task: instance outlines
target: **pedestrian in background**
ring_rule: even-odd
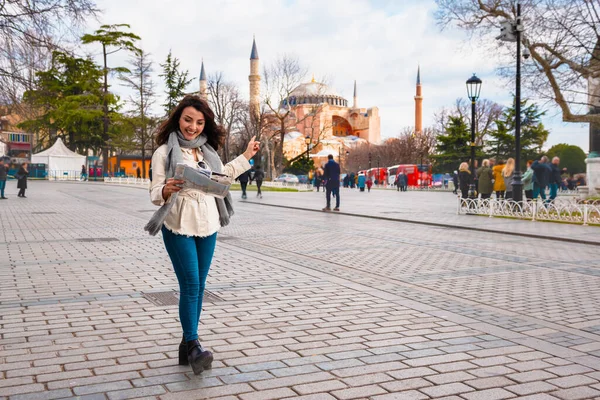
[[[533,199],[537,199],[538,194],[545,203],[546,201],[546,188],[548,185],[550,178],[550,174],[551,170],[548,164],[548,156],[541,156],[540,160],[536,160],[532,163],[531,167],[534,172],[534,176]]]
[[[496,199],[503,199],[505,195],[506,188],[504,180],[502,174],[505,164],[504,165],[504,160],[499,159],[496,166],[495,164],[492,168],[494,182],[493,183],[493,189],[496,195]]]
[[[371,179],[372,178],[368,178],[366,181],[366,186],[369,193],[371,188],[373,184],[373,183]]]
[[[477,175],[479,183],[479,193],[481,194],[481,198],[484,199],[490,198],[491,194],[493,191],[493,173],[490,167],[490,160],[484,159],[482,162],[482,167],[477,170]]]
[[[238,180],[240,183],[241,188],[242,192],[242,199],[246,199],[248,197],[247,196],[246,192],[248,183],[250,179],[250,171],[248,170],[239,175],[236,180]]]
[[[253,178],[256,182],[257,188],[257,197],[262,198],[262,195],[261,188],[264,178],[264,171],[262,171],[261,166],[257,165],[255,169]]]
[[[453,191],[454,194],[457,194],[459,184],[458,171],[455,170],[452,175],[453,185],[454,186]]]
[[[323,175],[327,182],[326,185],[326,198],[327,200],[326,207],[321,210],[326,211],[330,211],[330,196],[333,195],[336,200],[336,205],[333,211],[339,211],[340,203],[340,193],[339,189],[340,185],[340,168],[339,164],[334,161],[333,155],[329,154],[328,157],[328,161],[325,166]]]
[[[560,161],[559,157],[553,157],[551,164],[549,164],[550,170],[549,189],[550,187],[549,201],[552,202],[557,196],[559,187],[561,186],[562,182],[561,172],[559,168]]]
[[[534,172],[531,166],[533,162],[532,160],[528,160],[526,166],[527,164],[527,169],[522,177],[523,187],[525,192],[525,196],[528,201],[531,201],[533,198]]]
[[[469,169],[469,166],[467,162],[460,163],[458,177],[459,182],[459,186],[461,193],[461,198],[468,198],[469,187],[473,182],[473,178],[471,173]]]
[[[8,199],[5,196],[5,190],[8,173],[8,167],[5,163],[4,158],[0,158],[0,200],[4,199]]]
[[[504,167],[502,171],[502,178],[504,182],[505,188],[505,199],[513,199],[513,190],[512,183],[514,175],[515,161],[513,158],[508,158]]]
[[[83,181],[87,181],[87,176],[86,169],[85,165],[82,165],[81,173],[80,176],[80,180]]]
[[[27,188],[27,182],[29,173],[28,168],[28,163],[26,162],[21,165],[16,175],[17,181],[18,179],[17,188],[20,189],[18,193],[18,197],[25,198],[26,198],[25,193],[25,192]]]
[[[243,154],[224,166],[217,152],[225,138],[225,130],[215,123],[214,114],[206,101],[195,95],[187,95],[177,106],[158,130],[156,141],[159,147],[152,156],[153,180],[150,189],[150,196],[153,203],[161,207],[144,228],[152,235],[162,232],[163,241],[179,283],[180,292],[179,305],[179,317],[183,332],[183,338],[179,347],[179,365],[191,364],[194,374],[199,374],[205,369],[211,369],[213,354],[202,347],[198,339],[198,328],[206,280],[211,264],[216,244],[217,233],[220,227],[228,225],[230,217],[233,213],[232,200],[229,193],[224,199],[213,197],[193,188],[181,188],[185,181],[174,179],[176,164],[183,163],[189,167],[207,170],[221,174],[222,178],[231,182],[238,176],[251,168],[249,161],[258,151],[260,144],[252,138]]]
[[[364,174],[363,173],[359,173],[357,177],[357,187],[358,187],[360,192],[364,192],[365,190],[366,182],[366,178]]]

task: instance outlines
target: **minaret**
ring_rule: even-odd
[[[354,82],[354,87],[353,104],[353,108],[358,108],[358,101],[357,92],[356,79]]]
[[[418,68],[416,87],[416,96],[414,97],[415,101],[415,133],[422,133],[422,99],[420,75],[420,65]]]
[[[201,70],[199,80],[199,95],[202,99],[207,100],[207,80],[203,61],[202,59]]]
[[[258,118],[260,113],[260,83],[259,62],[259,58],[255,40],[253,37],[253,44],[250,59],[250,68],[249,83],[250,101],[249,105],[251,114],[254,118]]]

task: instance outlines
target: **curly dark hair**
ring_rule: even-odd
[[[226,135],[222,126],[216,124],[214,113],[206,101],[196,95],[186,95],[172,112],[167,120],[162,123],[158,130],[156,138],[156,142],[158,146],[167,143],[170,133],[179,130],[179,120],[184,109],[188,107],[192,107],[203,114],[205,119],[205,125],[202,134],[207,135],[207,143],[216,150],[221,146]]]

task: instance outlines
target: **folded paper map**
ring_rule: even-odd
[[[174,178],[185,181],[182,188],[188,188],[198,190],[208,195],[220,198],[224,198],[228,193],[230,185],[228,177],[212,173],[208,174],[206,170],[200,170],[182,163],[178,163],[176,166],[175,174]]]

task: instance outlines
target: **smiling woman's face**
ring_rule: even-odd
[[[205,125],[205,121],[203,113],[197,110],[191,106],[187,106],[183,111],[179,120],[179,127],[181,132],[186,140],[192,140],[201,134],[203,130]]]

